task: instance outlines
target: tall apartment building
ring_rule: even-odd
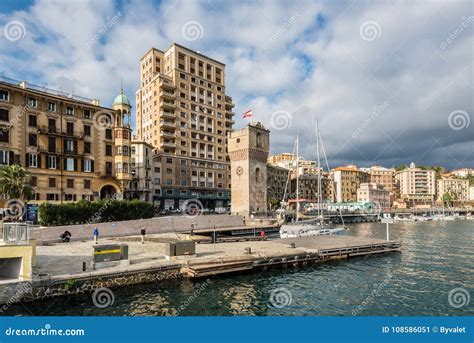
[[[376,204],[377,208],[382,209],[388,209],[391,207],[390,198],[390,192],[383,185],[376,183],[371,182],[369,183],[361,183],[357,191],[357,202],[371,202]]]
[[[366,183],[370,181],[370,175],[353,165],[348,165],[350,166],[336,168],[331,171],[331,175],[334,182],[335,194],[335,200],[338,202],[357,202],[357,191],[361,183]]]
[[[395,193],[397,192],[395,176],[396,170],[393,168],[387,168],[380,166],[373,166],[364,170],[370,175],[370,182],[375,183],[381,185],[390,192]]]
[[[234,117],[232,98],[226,94],[225,81],[225,64],[174,43],[166,52],[152,48],[140,59],[140,87],[136,93],[136,138],[153,146],[157,151],[157,156],[161,161],[162,174],[160,189],[161,194],[154,194],[154,200],[160,203],[163,208],[178,208],[187,199],[198,198],[206,208],[228,207],[230,199],[230,165],[226,148],[227,133],[231,132],[234,122]]]
[[[438,201],[442,201],[443,197],[446,193],[450,194],[454,201],[458,201],[461,202],[465,201],[469,201],[469,179],[462,179],[451,177],[446,175],[441,177],[441,178],[437,180],[437,189],[436,187],[437,199]]]
[[[411,163],[409,167],[400,171],[396,172],[396,178],[401,198],[407,201],[411,205],[430,205],[434,201],[434,197],[436,193],[435,171],[425,169],[417,168],[414,163]]]
[[[31,182],[35,195],[31,202],[49,201],[53,202],[85,200],[92,200],[109,197],[117,193],[122,194],[131,178],[130,169],[130,144],[131,140],[130,115],[131,106],[123,91],[114,101],[113,108],[101,107],[98,100],[92,100],[10,79],[2,78],[0,82],[0,165],[18,164],[26,168],[31,176]]]

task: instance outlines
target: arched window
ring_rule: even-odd
[[[255,171],[255,180],[257,183],[261,181],[260,168],[257,167]]]
[[[257,137],[256,135],[257,141],[257,147],[261,148],[262,147],[263,147],[262,137],[261,133],[257,133]]]

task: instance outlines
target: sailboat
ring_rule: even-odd
[[[328,171],[330,170],[319,130],[318,122],[316,118],[316,140],[318,179],[318,211],[316,219],[300,221],[299,216],[300,203],[299,202],[299,140],[297,137],[296,148],[296,212],[296,219],[294,223],[284,224],[280,227],[279,233],[281,238],[289,238],[315,236],[332,235],[341,235],[346,233],[346,231],[341,213],[340,213],[343,226],[336,228],[325,222],[322,206],[322,180],[321,173],[322,171],[320,157],[320,152],[323,153]]]

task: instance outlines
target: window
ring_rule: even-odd
[[[72,122],[67,122],[67,134],[71,135],[74,134],[74,123]]]
[[[6,130],[2,129],[1,131],[0,129],[0,142],[9,143],[9,130]]]
[[[8,123],[9,119],[9,111],[6,109],[0,108],[0,121],[7,121]]]
[[[30,97],[28,100],[28,106],[32,108],[37,108],[37,99],[35,98]]]
[[[76,146],[75,141],[71,140],[65,140],[65,151],[68,153],[75,153],[75,148]]]
[[[34,187],[37,186],[37,177],[35,176],[31,176],[30,179],[30,183],[29,181],[30,186]]]
[[[0,91],[0,100],[3,101],[8,101],[9,99],[9,93],[7,91],[1,90]]]
[[[48,156],[48,168],[51,169],[57,169],[57,157],[55,156]]]
[[[37,146],[37,134],[31,134],[31,132],[28,136],[28,140],[29,146]]]
[[[88,159],[84,159],[84,172],[91,172],[92,170],[92,161]]]
[[[67,106],[66,109],[66,115],[68,115],[73,116],[74,114],[74,108],[71,106]]]
[[[84,189],[90,189],[91,187],[91,181],[89,180],[84,180]]]
[[[48,111],[51,112],[56,112],[56,103],[52,102],[48,102]]]
[[[52,193],[48,193],[46,198],[47,198],[46,200],[52,201],[57,200],[58,197],[57,194]]]
[[[30,114],[28,118],[28,125],[31,127],[37,127],[37,117],[36,115],[32,115]]]
[[[74,166],[75,162],[73,158],[67,158],[66,161],[66,170],[69,171],[73,171],[75,170]]]
[[[49,187],[52,188],[56,187],[56,179],[54,178],[49,178]]]
[[[56,152],[56,138],[54,137],[48,137],[48,151],[51,152]]]
[[[86,109],[84,109],[83,112],[83,117],[86,119],[90,119],[91,117],[91,111]]]
[[[6,151],[0,150],[0,165],[8,165],[9,163],[9,158],[10,154],[9,151]]]
[[[29,154],[28,157],[28,166],[34,168],[38,168],[38,155],[36,154]]]
[[[106,147],[105,155],[108,156],[112,156],[112,145],[107,144]]]
[[[89,136],[90,138],[91,134],[91,126],[89,125],[84,125],[84,136]]]
[[[84,153],[86,153],[90,154],[91,152],[91,143],[89,142],[84,142]]]
[[[74,179],[67,179],[67,188],[74,188]]]
[[[51,119],[48,119],[48,132],[53,133],[57,132],[56,131],[56,121],[57,120],[49,118]]]
[[[110,129],[106,129],[105,132],[106,139],[112,139],[112,130]]]
[[[112,162],[106,162],[105,167],[105,173],[108,175],[112,174]]]

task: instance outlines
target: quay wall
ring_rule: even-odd
[[[72,233],[72,240],[88,240],[92,239],[92,230],[96,225],[99,230],[101,237],[115,237],[135,235],[139,235],[142,228],[146,228],[147,234],[153,234],[171,232],[185,232],[190,230],[192,224],[195,224],[195,229],[203,229],[215,227],[219,228],[245,226],[243,216],[225,215],[201,215],[196,217],[178,216],[157,217],[146,219],[92,224],[85,224],[65,226],[45,227],[35,228],[32,232],[32,238],[40,242],[58,241],[60,234],[67,230]]]

